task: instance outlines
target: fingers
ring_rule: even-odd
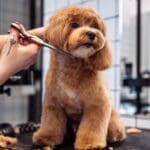
[[[15,29],[11,27],[10,29],[10,33],[7,37],[7,40],[3,46],[2,50],[1,51],[1,55],[8,55],[11,51],[12,48],[17,45],[17,44],[19,37],[19,32]]]
[[[31,43],[32,42],[28,42],[30,41],[24,38],[20,37],[19,40],[19,44],[23,45],[27,45]]]
[[[16,41],[17,43],[19,39],[19,31],[18,31],[12,27],[10,29],[10,34]]]
[[[29,31],[28,32],[41,38],[45,37],[44,36],[44,35],[46,28],[44,27],[39,27],[41,28],[37,28]]]

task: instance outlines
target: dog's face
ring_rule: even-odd
[[[88,7],[81,7],[83,8],[77,7],[68,7],[57,12],[50,20],[46,33],[46,38],[50,43],[58,48],[63,49],[68,52],[77,57],[81,58],[85,58],[89,57],[94,54],[102,48],[104,47],[105,41],[105,27],[102,18],[99,17],[94,10]]]

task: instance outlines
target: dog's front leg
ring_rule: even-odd
[[[113,109],[112,111],[110,120],[108,129],[108,133],[107,137],[108,141],[112,143],[116,142],[120,142],[124,140],[125,140],[126,136],[126,133],[125,128],[122,121],[121,120],[121,119],[118,113]]]
[[[63,142],[64,136],[66,129],[66,117],[61,107],[56,104],[55,103],[56,100],[52,100],[52,98],[50,99],[46,99],[45,102],[42,114],[41,125],[40,129],[36,132],[34,133],[33,138],[33,142],[36,144],[43,144],[49,146],[53,146],[57,144],[59,144]]]
[[[84,109],[84,113],[78,130],[76,138],[75,147],[76,150],[83,150],[99,148],[104,148],[106,145],[106,141],[108,126],[110,118],[111,112],[111,106],[109,102],[108,103],[106,99],[102,101],[104,102],[98,104],[96,101],[96,105],[93,105],[88,107]]]

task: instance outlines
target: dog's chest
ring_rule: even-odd
[[[59,82],[60,86],[60,98],[59,102],[61,106],[65,110],[68,115],[73,115],[80,114],[82,110],[81,104],[81,100],[79,95],[77,91],[77,90],[70,88],[69,86],[62,82]]]

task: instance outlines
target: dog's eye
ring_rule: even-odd
[[[72,28],[78,28],[79,26],[79,24],[75,22],[74,22],[71,24]]]

